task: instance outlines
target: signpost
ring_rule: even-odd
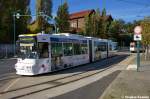
[[[142,28],[141,26],[136,26],[134,29],[134,40],[137,41],[137,71],[139,71],[140,63],[140,42],[142,39],[142,34],[141,36]]]

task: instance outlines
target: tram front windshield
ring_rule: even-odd
[[[37,50],[36,46],[36,42],[34,37],[20,37],[19,42],[20,42],[19,45],[19,57],[22,58],[27,58],[31,59],[34,58],[32,59],[38,58],[37,52],[36,48]]]

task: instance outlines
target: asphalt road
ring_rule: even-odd
[[[0,88],[4,86],[5,84],[9,82],[9,80],[10,80],[12,79],[7,80],[3,80],[3,79],[8,77],[12,75],[15,75],[15,70],[14,66],[17,61],[16,59],[1,59],[0,62]]]
[[[0,74],[1,76],[7,74],[11,73],[15,73],[15,69],[14,66],[17,61],[16,59],[2,59],[4,60],[0,60]]]
[[[79,99],[96,99],[102,94],[105,89],[116,77],[120,72],[121,71],[116,71],[118,72],[115,72],[94,83],[87,86],[74,91],[69,94],[64,94],[54,98],[55,99],[65,99],[69,97],[72,97],[72,99]],[[42,75],[41,75],[34,77],[27,77],[23,78],[21,77],[17,79],[15,79],[8,83],[4,81],[5,82],[0,83],[0,88],[1,86],[3,91],[3,86],[5,90],[9,88],[9,89],[14,88],[14,89],[18,87],[23,87],[21,86],[25,85],[27,86],[31,84],[32,86],[35,83],[41,83],[41,82],[49,80],[58,78],[59,77],[65,76],[74,73],[86,71],[84,70],[89,66],[87,65],[88,66],[83,66],[77,67],[73,69],[69,69],[61,71],[54,73],[50,73]],[[16,61],[15,59],[8,59],[6,60],[0,60],[0,75],[11,74],[15,74],[14,63],[15,65]],[[112,58],[113,59],[109,58],[110,61],[106,61],[108,60],[107,58],[105,61],[96,63],[92,63],[93,65],[91,66],[96,66],[98,65],[102,67],[98,69],[106,68],[105,67],[105,65],[100,65],[103,64],[108,64],[108,62],[112,61],[116,62],[117,64],[118,59]],[[121,51],[120,55],[127,56],[126,53],[122,53]],[[75,97],[73,98],[74,94],[78,95]],[[9,87],[10,85],[14,85],[10,87]],[[100,87],[97,89],[98,85]],[[84,94],[78,94],[81,93],[80,92]],[[28,97],[29,99],[32,97]],[[125,59],[126,57],[122,58]],[[120,62],[122,60],[121,58]],[[51,83],[47,84],[50,85],[50,84]],[[42,95],[41,92],[40,94]],[[90,67],[90,64],[89,65]],[[78,96],[79,95],[79,98]]]

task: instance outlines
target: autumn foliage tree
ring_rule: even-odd
[[[102,38],[108,38],[108,29],[110,28],[108,28],[111,22],[109,22],[111,21],[107,19],[106,11],[104,8],[101,14],[99,9],[97,9],[95,13],[94,13],[90,16],[86,16],[85,21],[85,35],[90,36],[92,36]]]
[[[13,14],[19,12],[17,13],[24,14],[30,14],[30,11],[29,6],[30,0],[0,0],[0,43],[12,43],[14,39],[13,40],[14,34],[14,30],[13,26],[14,26],[13,18]],[[16,22],[16,35],[16,39],[18,35],[24,33],[28,31],[27,29],[28,19],[29,21],[30,17],[20,17],[20,19],[16,19],[15,24]]]
[[[102,26],[102,22],[101,18],[102,20],[101,15],[99,8],[98,10],[97,8],[96,12],[89,16],[86,16],[85,19],[85,33],[83,33],[87,36],[100,37],[101,30]]]
[[[51,12],[52,14],[52,0],[37,0],[36,3],[36,13],[38,14],[42,14],[43,13],[49,16],[50,17],[52,17]],[[37,16],[37,19],[36,20],[38,24],[37,27],[37,31],[38,29],[41,33],[42,30],[46,30],[48,22],[49,19],[46,17],[41,16]]]
[[[67,32],[69,29],[70,28],[69,17],[68,5],[66,1],[65,3],[59,6],[58,8],[56,20],[57,28],[58,26],[59,32],[63,33],[61,32]]]
[[[145,50],[145,55],[146,57],[145,58],[149,57],[150,59],[149,55],[150,56],[149,50],[150,48],[150,17],[149,17],[145,18],[145,19],[141,21],[142,31],[142,42],[145,47],[146,51]]]

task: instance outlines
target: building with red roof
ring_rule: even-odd
[[[95,13],[95,10],[94,9],[90,10],[87,10],[74,13],[70,14],[70,19],[69,17],[71,30],[73,30],[75,32],[79,32],[83,31],[83,30],[85,26],[85,17],[87,16],[91,17],[90,16]]]
[[[83,32],[84,31],[85,23],[85,18],[86,16],[90,17],[91,15],[96,13],[94,9],[90,9],[92,10],[86,10],[74,13],[70,14],[69,19],[71,30],[73,33],[78,32],[76,33]],[[108,15],[104,17],[104,19],[109,21],[110,22],[114,19],[110,16],[112,15]]]

